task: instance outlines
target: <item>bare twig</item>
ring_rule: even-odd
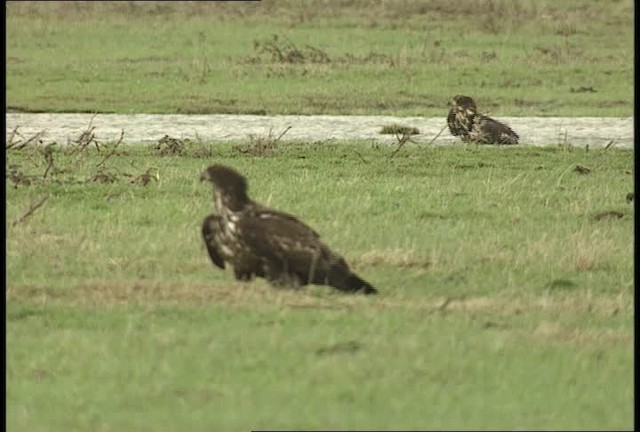
[[[440,136],[447,126],[447,124],[445,124],[441,129],[427,145],[429,146],[430,145]]]
[[[292,127],[293,126],[288,126],[275,140],[273,143],[274,146]],[[271,132],[270,133],[271,135]]]
[[[360,152],[354,150],[356,154],[360,159],[362,162],[367,163],[369,162],[359,153]]]
[[[46,130],[43,130],[36,133],[30,137],[25,141],[18,141],[14,143],[9,146],[7,146],[7,149],[13,149],[17,150],[21,149],[25,147],[33,142],[36,142],[40,140],[44,134],[45,134]]]
[[[84,152],[89,145],[93,142],[99,150],[96,140],[95,142],[95,135],[93,132],[96,126],[92,126],[92,123],[97,114],[94,114],[91,118],[87,127],[73,143],[75,144],[74,149],[68,154],[72,155],[76,153]]]
[[[96,167],[100,167],[102,165],[114,154],[118,146],[122,142],[124,135],[124,129],[122,129],[121,134],[119,139],[115,144],[111,151],[105,156],[103,158],[96,166]]]
[[[35,204],[31,205],[29,209],[19,218],[15,220],[11,223],[11,226],[15,226],[23,221],[31,215],[48,200],[49,196],[50,195],[45,195]]]
[[[17,132],[19,126],[16,126],[12,131],[6,141],[6,148],[9,149],[18,143],[13,143],[13,140]]]
[[[605,147],[604,149],[607,150],[614,144],[615,140],[616,139],[612,139]]]
[[[404,145],[407,142],[411,142],[415,143],[416,142],[411,139],[411,134],[409,133],[404,132],[401,136],[397,134],[395,135],[398,140],[398,147],[393,151],[389,157],[392,158],[397,154]]]
[[[164,137],[158,140],[158,144],[153,146],[152,148],[154,152],[161,156],[180,156],[185,154],[186,150],[186,146],[190,141],[187,139],[181,139],[173,138],[166,134]]]
[[[46,178],[49,172],[53,166],[54,162],[53,156],[52,147],[56,143],[52,143],[48,145],[42,150],[42,151],[44,159],[47,164],[47,166],[43,175],[43,179]]]

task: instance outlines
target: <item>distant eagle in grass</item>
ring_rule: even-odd
[[[447,117],[447,124],[452,135],[461,137],[464,142],[473,142],[481,144],[502,144],[504,145],[517,144],[519,137],[510,127],[500,122],[478,112],[475,101],[469,96],[458,95],[453,98],[452,105]]]
[[[234,169],[221,165],[212,165],[202,173],[201,180],[212,182],[215,212],[203,220],[202,233],[206,247],[213,264],[222,269],[228,264],[232,265],[236,280],[248,281],[256,277],[263,277],[275,286],[297,287],[308,284],[328,285],[345,292],[361,292],[365,294],[376,294],[377,290],[350,270],[345,260],[322,242],[318,233],[292,215],[265,207],[248,198],[246,179]]]

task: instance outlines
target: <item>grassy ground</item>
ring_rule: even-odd
[[[9,430],[228,431],[271,428],[394,429],[480,428],[485,429],[632,428],[633,416],[633,209],[624,198],[632,189],[633,154],[629,151],[561,148],[421,147],[409,143],[392,157],[393,148],[361,142],[316,145],[299,143],[258,146],[253,143],[209,144],[166,141],[155,148],[102,146],[61,150],[27,147],[7,151],[7,425]],[[252,196],[258,201],[294,213],[310,224],[364,276],[381,290],[376,298],[340,295],[325,287],[312,287],[301,292],[271,289],[262,280],[243,285],[210,264],[199,234],[199,223],[211,209],[211,190],[198,181],[200,171],[213,162],[231,165],[247,175]],[[47,195],[48,201],[28,215],[28,210]]]
[[[323,1],[265,0],[261,2],[7,2],[6,98],[9,110],[57,112],[331,114],[381,114],[442,116],[451,97],[458,93],[474,95],[484,111],[503,116],[631,116],[633,111],[633,3],[625,0],[601,2],[583,0],[467,1],[373,1],[365,0]]]
[[[154,147],[99,145],[85,138],[69,148],[17,146],[7,150],[6,193],[7,243],[7,425],[9,430],[228,431],[275,428],[390,429],[632,428],[633,416],[633,209],[624,198],[632,189],[633,152],[620,150],[579,150],[571,148],[418,147],[409,143],[400,150],[361,142],[332,144],[274,143],[268,139],[230,144],[165,141]],[[447,100],[459,92],[474,95],[483,109],[497,115],[632,116],[632,3],[624,1],[339,1],[267,1],[259,2],[8,2],[7,7],[7,104],[9,110],[168,113],[372,114],[444,116]],[[211,209],[211,191],[197,180],[202,169],[214,162],[229,164],[247,175],[254,199],[300,216],[381,292],[376,298],[342,295],[320,286],[297,292],[273,289],[260,280],[243,285],[210,264],[199,234],[199,223]]]

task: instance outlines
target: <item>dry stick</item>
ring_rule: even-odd
[[[94,131],[95,127],[91,127],[91,128],[83,132],[76,142],[77,144],[77,148],[79,152],[84,151],[91,143],[95,141],[94,139],[95,135],[93,133],[93,129]]]
[[[273,144],[275,145],[292,127],[293,126],[288,126],[278,137],[274,142]]]
[[[441,129],[427,145],[429,146],[430,145],[440,136],[447,126],[447,124],[445,124]]]
[[[100,144],[97,140],[93,139],[93,142],[96,149],[99,154],[100,151]]]
[[[414,142],[414,141],[410,139],[411,135],[404,132],[401,138],[396,132],[395,136],[399,143],[398,147],[395,149],[389,157],[392,158],[396,155],[406,142]]]
[[[389,158],[393,158],[405,144],[407,140],[403,137],[399,137],[397,133],[396,132],[395,136],[399,143],[398,147],[393,151],[389,157]]]
[[[605,146],[605,150],[607,150],[614,144],[615,140],[614,138],[613,140],[612,140]]]
[[[31,206],[19,219],[15,220],[11,223],[11,226],[14,226],[20,223],[30,216],[36,210],[40,207],[48,200],[49,196],[48,194],[43,197],[36,204]]]
[[[96,128],[92,126],[92,123],[97,114],[98,113],[94,113],[89,122],[86,128],[75,141],[76,146],[70,154],[71,155],[75,154],[75,153],[83,150],[93,141],[94,137],[93,130]],[[87,137],[89,137],[87,141]]]
[[[113,148],[96,166],[97,167],[103,165],[106,161],[108,159],[114,154],[118,146],[122,141],[124,136],[124,128],[123,130],[122,128],[120,137]]]
[[[54,161],[53,156],[51,151],[51,147],[52,143],[45,148],[44,158],[47,163],[47,166],[43,175],[43,179],[44,179],[48,176],[49,170],[53,167]]]
[[[17,144],[13,147],[16,149],[21,149],[25,147],[32,142],[42,137],[46,131],[47,130],[43,130],[39,132],[38,132],[22,143],[21,144],[15,143]]]
[[[16,145],[18,143],[14,143],[13,140],[16,134],[17,134],[17,130],[19,126],[16,126],[11,133],[8,139],[8,140],[5,141],[6,148],[9,149]]]
[[[356,150],[353,151],[355,152],[358,157],[359,155],[360,160],[365,163],[368,163],[368,161]]]
[[[53,164],[53,158],[49,158],[48,160],[48,164],[43,175],[43,179],[45,179],[46,178],[48,174],[50,169],[52,168]]]

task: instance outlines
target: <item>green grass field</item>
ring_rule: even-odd
[[[424,147],[409,144],[391,159],[392,148],[361,142],[316,145],[296,143],[278,144],[269,155],[251,155],[246,144],[187,144],[180,155],[162,156],[152,147],[120,147],[98,167],[114,146],[80,152],[70,148],[47,153],[34,147],[8,151],[7,208],[7,424],[9,430],[163,430],[226,431],[274,428],[391,429],[502,428],[632,428],[633,419],[633,210],[624,198],[632,188],[632,151],[559,148]],[[377,297],[349,296],[316,286],[297,292],[271,288],[262,280],[243,285],[210,264],[199,234],[200,222],[212,209],[211,189],[199,180],[200,171],[213,162],[231,165],[247,175],[253,199],[300,216],[381,291]],[[27,210],[45,196],[49,200],[22,219]],[[577,165],[591,169],[588,175],[574,170]]]
[[[9,431],[245,431],[256,429],[629,429],[633,428],[633,261],[634,209],[625,197],[633,190],[633,150],[575,148],[567,143],[546,148],[406,145],[402,148],[368,142],[274,142],[273,137],[256,137],[235,143],[168,141],[152,146],[81,141],[70,146],[21,146],[6,138],[6,424]],[[626,1],[465,1],[265,0],[261,2],[7,2],[7,110],[34,112],[355,114],[445,116],[448,100],[457,93],[474,95],[483,111],[500,116],[631,116],[633,112],[633,3]],[[271,288],[262,280],[244,284],[211,265],[200,236],[200,222],[212,209],[211,189],[198,181],[202,169],[213,163],[227,164],[247,175],[253,199],[301,217],[381,292],[374,297],[344,295],[318,285],[297,291]]]
[[[633,2],[624,0],[600,2],[592,0],[375,1],[363,0],[322,1],[266,0],[259,2],[7,2],[6,98],[8,110],[38,112],[202,113],[325,114],[375,114],[445,116],[448,101],[458,93],[474,95],[483,111],[503,116],[631,116],[633,112]]]

